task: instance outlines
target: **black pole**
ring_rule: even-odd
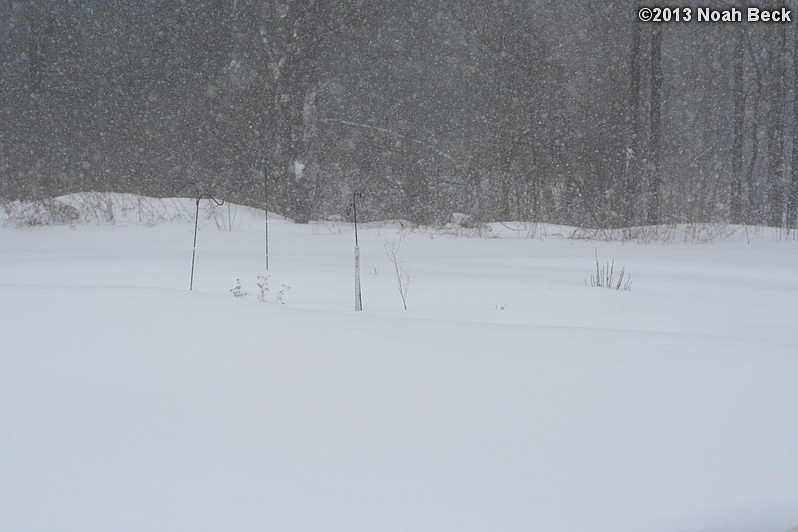
[[[362,299],[360,277],[360,259],[358,238],[357,225],[357,213],[356,202],[359,194],[356,191],[353,195],[353,207],[354,225],[355,247],[355,311],[362,311]]]
[[[356,204],[357,196],[357,192],[353,193],[353,206],[354,226],[355,246],[358,247],[358,242],[357,219],[357,208]]]
[[[193,289],[193,284],[195,261],[196,248],[198,225],[198,218],[200,198],[199,195],[196,199],[196,205],[195,222],[193,244],[192,259],[191,270],[190,287],[190,291],[194,290]]]
[[[201,193],[197,193],[196,201],[195,222],[193,243],[192,258],[190,285],[190,291],[193,291],[193,283],[195,263],[198,224],[199,206],[201,199],[206,198],[213,202],[218,206],[222,206],[225,202],[222,200],[216,200],[214,197],[207,193]]]

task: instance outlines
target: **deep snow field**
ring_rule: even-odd
[[[401,228],[397,223],[360,225],[363,312],[354,312],[352,224],[328,222],[299,225],[271,217],[268,302],[258,302],[257,276],[264,274],[263,212],[227,206],[201,214],[193,292],[189,292],[194,202],[180,199],[158,207],[182,216],[155,224],[134,210],[115,213],[115,222],[0,229],[0,530],[4,532],[523,531],[560,532],[785,532],[798,526],[798,241],[780,238],[770,229],[749,230],[712,243],[651,243],[574,240],[568,228],[538,227],[533,239],[517,224],[494,224],[479,237],[460,229]],[[595,253],[631,274],[632,290],[618,291],[585,286],[595,268]],[[404,310],[385,245],[400,244],[398,255],[409,276],[408,310]],[[247,296],[232,297],[237,278]]]

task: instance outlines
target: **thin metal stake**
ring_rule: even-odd
[[[213,202],[218,206],[224,205],[224,200],[217,200],[208,193],[199,193],[198,191],[196,199],[195,224],[193,241],[192,258],[190,284],[190,291],[193,291],[193,284],[195,264],[196,249],[198,226],[199,205],[202,198],[206,198]],[[188,185],[194,185],[193,183],[189,183],[181,187],[180,191]]]
[[[197,197],[196,202],[196,207],[195,222],[193,244],[190,285],[190,291],[194,290],[193,289],[194,267],[195,263],[196,248],[198,225],[198,217],[199,209],[200,197]]]
[[[362,311],[362,298],[360,276],[360,257],[357,227],[357,210],[356,203],[359,193],[353,193],[353,212],[354,218],[355,254],[355,311]]]

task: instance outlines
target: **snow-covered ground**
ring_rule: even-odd
[[[202,209],[193,292],[188,292],[193,232],[193,201],[147,201],[150,208],[114,214],[114,224],[77,222],[60,226],[0,229],[0,530],[11,532],[340,531],[734,531],[785,532],[798,525],[798,241],[778,241],[768,229],[707,244],[584,241],[558,237],[568,228],[534,228],[540,239],[498,223],[478,238],[455,235],[456,230],[401,229],[397,223],[360,226],[364,312],[354,313],[352,226],[341,223],[296,224],[271,218],[268,302],[259,302],[258,276],[264,274],[263,213],[242,208]],[[618,291],[585,286],[595,268],[595,253],[631,274],[632,290]],[[394,243],[409,278],[408,310],[404,311],[386,246]],[[237,278],[246,297],[231,296]]]

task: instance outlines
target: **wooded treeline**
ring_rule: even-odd
[[[270,178],[271,209],[299,221],[345,215],[353,190],[363,192],[363,214],[370,219],[405,218],[420,223],[445,223],[454,212],[470,213],[477,221],[520,220],[603,227],[679,222],[720,221],[798,227],[797,23],[640,23],[635,1],[407,0],[0,0],[0,196],[7,199],[48,197],[76,191],[120,191],[171,197],[190,180],[231,201],[262,207],[265,167]],[[759,7],[782,7],[782,3],[764,0]]]

